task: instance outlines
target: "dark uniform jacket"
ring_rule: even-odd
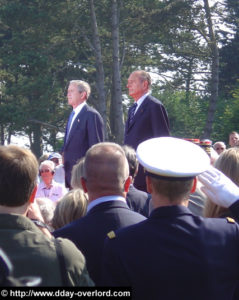
[[[133,120],[129,126],[129,118],[126,122],[125,129],[125,133],[124,144],[128,145],[132,147],[136,150],[138,145],[142,142],[146,140],[151,138],[165,136],[169,136],[169,123],[167,113],[162,103],[158,100],[150,95],[148,95],[138,109],[135,114]],[[145,178],[144,174],[143,169],[140,164],[139,170],[134,182],[135,187],[146,192],[146,187]]]
[[[145,217],[130,210],[125,202],[117,200],[106,202],[94,206],[85,217],[81,218],[62,228],[57,230],[53,233],[55,237],[64,237],[70,239],[82,252],[85,255],[86,259],[87,268],[91,277],[97,286],[100,281],[102,254],[103,247],[105,238],[110,231],[114,230],[134,224],[144,220]]]
[[[226,300],[233,299],[233,294],[239,278],[239,226],[231,219],[206,219],[199,216],[195,216],[184,206],[169,206],[155,209],[147,220],[116,232],[116,237],[111,239],[107,238],[103,258],[103,285],[110,286],[131,286],[133,290],[133,299],[155,299],[171,300],[175,299],[190,300]]]
[[[71,172],[73,167],[80,158],[84,157],[88,149],[93,145],[104,141],[104,127],[103,120],[99,113],[95,109],[91,107],[86,104],[79,113],[75,119],[70,131],[69,137],[66,140],[66,134],[65,132],[64,145],[62,150],[64,157],[64,165],[66,182],[66,186],[70,188]]]

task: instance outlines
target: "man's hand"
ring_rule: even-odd
[[[204,172],[198,176],[199,181],[204,185],[201,189],[208,197],[208,198],[216,204],[227,208],[233,204],[237,200],[239,200],[239,187],[235,184],[226,176],[221,172],[215,168],[211,167],[211,168]]]

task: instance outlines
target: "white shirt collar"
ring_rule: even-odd
[[[137,101],[137,107],[135,111],[135,113],[136,113],[140,106],[143,102],[146,97],[151,93],[149,92],[140,97]]]
[[[75,113],[72,119],[71,125],[70,128],[71,129],[74,122],[77,116],[85,105],[86,105],[86,101],[84,101],[84,102],[78,105],[74,110]]]
[[[99,204],[106,202],[117,200],[121,201],[125,203],[126,203],[126,201],[124,197],[117,195],[114,195],[110,196],[106,196],[98,198],[89,203],[87,209],[87,213],[94,207]]]

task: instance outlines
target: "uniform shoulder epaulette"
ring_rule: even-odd
[[[235,220],[234,219],[230,217],[226,217],[228,223],[230,223],[234,224],[235,222]]]
[[[111,231],[106,235],[110,238],[108,239],[112,239],[116,237],[115,232],[113,231]]]

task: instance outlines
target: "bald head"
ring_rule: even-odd
[[[129,175],[129,169],[127,160],[124,152],[120,146],[114,143],[100,143],[91,147],[87,152],[85,157],[84,168],[84,176],[86,180],[87,189],[90,197],[91,193],[97,194],[97,197],[108,195],[123,195],[124,191],[125,182]]]

